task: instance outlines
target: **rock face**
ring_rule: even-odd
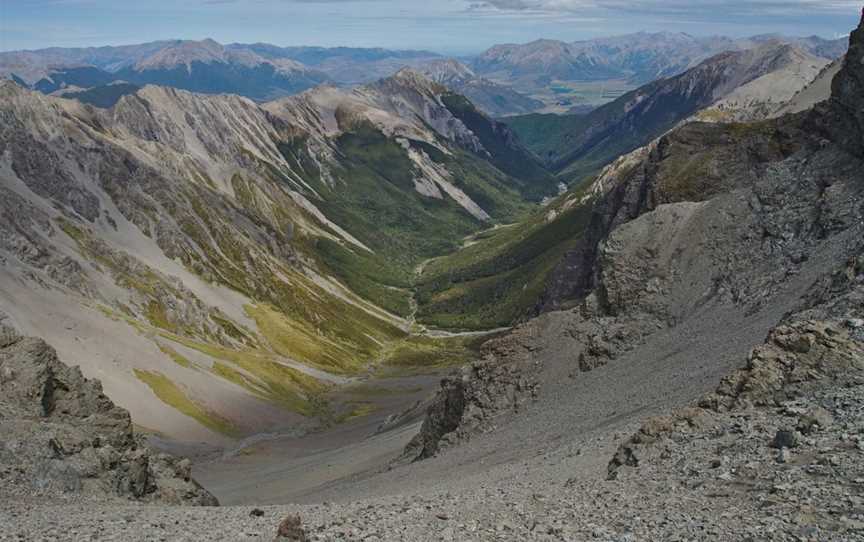
[[[859,156],[864,155],[864,87],[864,27],[860,26],[850,35],[850,47],[839,73],[833,80],[831,88],[831,98],[814,109],[811,119],[815,124],[823,125],[833,140],[848,151]]]
[[[535,329],[526,325],[510,335],[490,341],[483,346],[483,358],[461,369],[459,373],[442,380],[440,389],[429,407],[419,433],[413,438],[398,461],[418,461],[435,456],[439,451],[468,438],[473,434],[491,431],[502,418],[519,413],[536,395],[538,386],[534,374],[538,368],[530,341]]]
[[[59,361],[55,351],[41,339],[21,337],[11,328],[0,323],[0,433],[3,437],[0,447],[0,491],[4,498],[62,498],[109,499],[114,497],[163,504],[216,506],[218,501],[190,477],[191,463],[187,460],[156,453],[143,446],[141,440],[134,434],[129,413],[113,404],[103,393],[99,381],[85,379],[78,368],[70,368]]]

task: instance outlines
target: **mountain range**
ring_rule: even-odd
[[[579,44],[544,43],[531,63],[505,45],[501,63],[442,59],[423,53],[167,42],[125,48],[5,54],[4,67],[36,54],[29,72],[15,68],[0,84],[0,475],[0,520],[15,539],[262,538],[275,531],[277,539],[487,540],[853,540],[862,532],[860,491],[864,437],[864,17],[841,58],[841,45],[816,38],[730,40],[642,34]],[[588,113],[492,118],[532,104],[500,79],[523,89],[579,74],[636,86]],[[327,75],[345,62],[379,67],[387,76]],[[573,72],[553,56],[582,62]],[[48,60],[64,56],[80,64],[60,66]],[[506,66],[535,63],[531,73]],[[185,503],[211,509],[178,510]]]
[[[262,43],[221,45],[210,39],[199,41],[161,41],[138,45],[68,49],[58,48],[0,53],[0,75],[45,93],[91,93],[75,96],[99,104],[110,103],[133,85],[157,84],[204,93],[234,93],[262,102],[297,93],[326,82],[351,87],[385,78],[405,67],[415,68],[474,100],[476,105],[489,114],[499,116],[528,113],[548,108],[561,98],[548,90],[553,84],[608,80],[627,89],[659,78],[676,75],[721,51],[751,49],[766,41],[792,44],[811,54],[832,60],[843,54],[845,41],[767,36],[736,40],[721,37],[697,38],[684,34],[661,33],[657,34],[638,33],[617,37],[570,43],[543,40],[523,45],[501,45],[461,62],[431,52],[357,48],[283,47]],[[578,89],[568,89],[568,93],[575,92],[576,106],[597,105],[595,101],[582,103]],[[122,82],[127,88],[101,88]],[[609,100],[601,94],[599,103]]]
[[[847,44],[845,39],[827,40],[817,37],[797,38],[769,35],[743,39],[733,39],[721,36],[709,37],[697,37],[682,33],[643,33],[567,43],[553,40],[540,40],[526,44],[499,45],[491,48],[474,59],[472,65],[477,72],[494,80],[526,81],[535,86],[535,81],[554,81],[629,79],[638,85],[676,75],[721,52],[751,49],[763,42],[781,42],[794,45],[812,55],[830,59],[838,58],[844,54]]]
[[[754,48],[718,54],[679,75],[654,81],[584,115],[534,115],[507,119],[510,124],[531,149],[544,159],[552,170],[576,183],[618,157],[646,144],[681,122],[698,113],[701,120],[755,120],[768,117],[809,84],[830,63],[827,59],[813,55],[797,46],[777,41],[766,41]]]
[[[107,110],[2,83],[2,104],[7,119],[2,134],[5,262],[2,296],[6,316],[27,332],[46,337],[66,357],[87,360],[85,371],[103,371],[116,351],[74,339],[97,327],[113,329],[116,348],[134,348],[140,355],[102,376],[107,390],[146,425],[176,435],[189,431],[214,441],[260,428],[288,414],[314,415],[315,396],[340,375],[354,373],[408,339],[413,309],[407,288],[413,269],[422,259],[458,247],[464,236],[499,221],[511,221],[527,210],[527,202],[557,193],[557,183],[514,138],[508,128],[479,112],[468,101],[414,71],[402,70],[392,77],[349,91],[326,86],[263,105],[232,95],[207,96],[151,85],[123,96]],[[153,392],[163,400],[159,409],[146,397]],[[51,306],[68,308],[38,317]]]

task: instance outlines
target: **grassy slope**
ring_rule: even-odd
[[[502,119],[515,131],[520,139],[526,146],[546,163],[555,163],[560,157],[562,153],[561,143],[567,135],[577,130],[584,121],[585,115],[530,114],[519,116],[513,116]]]
[[[566,251],[577,242],[590,217],[590,206],[577,205],[549,222],[546,217],[548,209],[540,210],[522,223],[485,232],[478,237],[475,243],[459,251],[432,261],[426,267],[418,285],[419,321],[434,326],[468,329],[485,329],[508,325],[532,312],[543,289],[548,275]]]
[[[447,94],[442,97],[443,104],[478,137],[483,146],[491,155],[491,161],[497,168],[506,173],[516,182],[516,187],[526,199],[537,201],[555,193],[557,189],[557,180],[544,169],[540,162],[518,139],[510,140],[503,130],[504,126],[493,121],[477,110],[469,100],[457,94]]]
[[[137,378],[147,385],[151,390],[161,401],[182,413],[194,419],[207,428],[227,436],[238,436],[239,432],[231,422],[218,414],[208,410],[197,402],[189,398],[183,390],[161,373],[153,371],[142,371],[135,368],[134,372]]]
[[[360,123],[338,139],[342,168],[336,175],[345,181],[332,186],[323,182],[311,161],[304,153],[302,141],[286,142],[281,151],[290,162],[304,171],[307,180],[322,197],[314,202],[328,218],[372,248],[374,254],[325,239],[316,239],[306,252],[325,269],[363,297],[394,313],[406,316],[410,310],[409,297],[405,290],[412,285],[415,266],[423,260],[457,250],[464,237],[483,228],[484,223],[474,218],[449,199],[439,200],[422,196],[414,188],[414,166],[403,148],[370,125]],[[479,158],[461,151],[446,155],[430,145],[417,141],[409,141],[414,148],[425,153],[434,161],[445,166],[452,174],[452,181],[497,220],[510,221],[526,215],[530,208],[514,186],[514,180]]]
[[[531,150],[543,158],[546,163],[562,180],[571,185],[586,180],[618,157],[644,145],[670,129],[704,105],[700,94],[682,96],[676,92],[675,80],[660,80],[641,87],[585,115],[529,115],[504,119]],[[633,106],[639,95],[652,105],[643,109]],[[667,86],[672,90],[664,91]]]

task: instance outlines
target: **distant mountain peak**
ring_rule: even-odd
[[[401,86],[410,88],[419,92],[432,95],[438,95],[446,92],[446,88],[415,69],[406,67],[401,69],[392,76],[383,80],[384,83],[393,82]]]
[[[200,41],[181,41],[174,45],[163,49],[140,61],[136,65],[136,70],[161,69],[168,69],[185,65],[189,70],[193,62],[211,63],[215,62],[226,63],[228,59],[228,54],[223,46],[210,38]]]
[[[452,82],[464,82],[477,77],[473,70],[463,63],[451,58],[436,60],[425,65],[422,70],[425,75],[434,81],[446,85]]]

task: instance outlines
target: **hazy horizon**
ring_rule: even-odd
[[[817,35],[827,39],[840,38],[858,21],[860,2],[809,0],[795,2],[759,1],[753,2],[706,0],[696,2],[647,0],[624,2],[613,0],[492,0],[488,1],[442,0],[434,4],[410,0],[153,0],[146,7],[99,0],[33,0],[25,4],[11,0],[0,0],[0,51],[32,50],[53,47],[88,47],[127,45],[163,40],[197,40],[211,38],[221,43],[244,43],[263,42],[281,46],[360,47],[425,50],[454,55],[471,55],[499,43],[524,43],[540,39],[577,40],[639,32],[685,32],[696,36],[718,35],[741,37],[770,33],[798,36]]]

